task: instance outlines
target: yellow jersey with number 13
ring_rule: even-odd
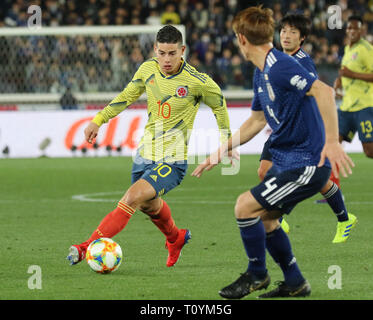
[[[198,71],[182,59],[179,72],[168,76],[162,73],[156,57],[143,63],[136,72],[132,80],[120,94],[115,98],[102,110],[97,114],[93,120],[99,126],[107,122],[125,109],[132,103],[139,98],[142,93],[146,91],[147,99],[148,121],[145,127],[144,134],[138,146],[138,152],[143,158],[155,161],[173,162],[187,160],[187,148],[190,134],[200,103],[203,102],[211,108],[215,116],[220,133],[221,141],[226,141],[231,134],[228,113],[225,100],[218,85],[207,75]]]
[[[340,107],[341,110],[351,112],[359,111],[368,107],[373,107],[373,82],[370,82],[346,77],[342,77],[342,85],[344,93],[342,104]],[[352,46],[347,45],[345,48],[344,55],[342,61],[342,67],[344,66],[352,71],[360,73],[373,73],[373,47],[367,40],[361,39]]]

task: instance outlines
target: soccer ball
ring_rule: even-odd
[[[121,248],[118,243],[109,238],[100,238],[95,240],[88,246],[86,254],[86,260],[88,264],[92,270],[98,273],[109,273],[117,270],[120,265],[122,261],[122,252]]]

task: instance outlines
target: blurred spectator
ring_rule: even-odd
[[[215,55],[213,51],[207,51],[205,54],[205,63],[201,66],[201,70],[200,71],[208,74],[213,75],[215,74],[217,70],[216,69],[217,67],[215,59]]]
[[[144,58],[140,48],[136,47],[132,50],[132,52],[130,56],[129,66],[130,72],[133,75],[136,70],[138,69],[144,60]]]
[[[65,91],[60,100],[60,104],[62,109],[65,110],[71,110],[76,109],[78,108],[78,104],[76,99],[73,95],[70,87],[67,87]]]
[[[232,83],[232,66],[231,61],[232,53],[230,49],[227,48],[223,50],[223,54],[222,57],[218,58],[217,61],[217,65],[218,69],[223,81],[222,88],[224,89],[229,85],[227,84]]]
[[[164,24],[180,24],[180,17],[178,13],[176,12],[176,8],[174,3],[171,2],[166,5],[164,13],[161,16],[161,23]]]
[[[210,35],[206,32],[204,32],[201,36],[199,40],[198,38],[198,34],[197,34],[193,37],[196,37],[197,39],[193,48],[193,52],[194,50],[198,55],[199,60],[204,62],[205,60],[205,53],[207,52],[209,44],[211,40]]]
[[[159,10],[160,10],[161,4],[162,3],[158,0],[143,0],[142,2],[145,9],[152,10],[152,9]]]
[[[151,9],[149,13],[149,15],[146,19],[146,24],[151,25],[161,25],[161,18],[159,14],[158,10],[154,9]]]
[[[97,14],[99,10],[100,7],[98,3],[98,0],[88,0],[88,4],[86,4],[85,9],[86,18],[88,18],[88,17],[95,21],[97,18]]]
[[[218,3],[213,6],[213,9],[210,15],[210,19],[214,20],[215,22],[215,26],[220,34],[221,33],[224,31],[225,20],[225,16],[224,9],[223,5],[218,2]]]
[[[189,0],[182,0],[184,1],[180,1],[178,8],[179,15],[181,20],[180,23],[185,25],[186,24],[187,24],[189,19],[191,19],[189,12],[188,1]]]
[[[231,65],[232,63],[232,78],[230,82],[229,83],[237,88],[243,87],[245,81],[241,66],[242,62],[242,60],[240,56],[236,54],[232,58]]]
[[[207,10],[204,6],[203,2],[199,1],[195,4],[195,8],[192,12],[191,15],[191,19],[193,23],[193,24],[197,29],[201,29],[202,30],[206,28],[208,23],[209,15]]]
[[[189,60],[188,62],[199,71],[201,71],[201,62],[198,58],[198,57],[196,53],[192,53],[192,54],[188,60]]]
[[[94,66],[90,66],[88,70],[87,79],[84,83],[84,92],[92,93],[94,92],[98,92],[99,90],[99,85],[98,80],[99,76],[96,71],[96,67]]]

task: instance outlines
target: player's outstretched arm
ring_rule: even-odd
[[[249,141],[254,137],[264,128],[267,123],[263,111],[252,111],[252,115],[241,126],[234,135],[229,138],[227,142],[222,144],[217,151],[210,155],[204,162],[197,166],[191,175],[199,178],[204,171],[208,171],[220,163],[224,155],[225,155],[233,149]]]
[[[115,117],[124,110],[132,103],[138,99],[145,90],[145,86],[142,80],[143,66],[145,64],[142,64],[137,71],[130,82],[127,85],[122,92],[121,92],[102,110],[98,112],[92,121],[87,126],[84,131],[85,138],[88,143],[93,143],[93,141],[97,136],[99,129],[103,123],[107,123],[111,119]]]
[[[350,157],[346,154],[339,142],[337,111],[334,96],[334,90],[329,86],[317,79],[312,85],[308,93],[306,94],[313,96],[316,100],[319,109],[324,123],[325,131],[325,144],[321,154],[319,165],[321,167],[324,163],[326,158],[328,158],[332,166],[332,170],[335,176],[338,177],[338,168],[344,177],[347,177],[347,173],[350,174],[352,173],[351,167],[354,167],[354,164]]]

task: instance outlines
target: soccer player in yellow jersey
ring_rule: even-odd
[[[170,208],[161,196],[180,184],[187,170],[187,149],[189,134],[201,101],[211,108],[215,116],[219,128],[222,141],[226,141],[231,134],[226,102],[218,85],[207,75],[199,72],[182,58],[185,48],[182,44],[182,35],[175,27],[168,25],[158,31],[154,48],[156,57],[144,62],[135,74],[132,80],[120,94],[95,116],[85,130],[85,139],[91,144],[96,137],[100,127],[125,109],[145,92],[147,93],[148,119],[144,134],[139,144],[132,171],[132,184],[120,200],[117,207],[104,218],[88,240],[78,245],[71,246],[67,257],[71,264],[75,264],[84,259],[87,247],[93,241],[101,237],[112,238],[124,228],[135,211],[139,210],[148,215],[152,221],[166,237],[166,246],[168,250],[167,266],[171,268],[177,261],[183,247],[191,237],[189,229],[179,229],[172,218]]]
[[[337,93],[343,88],[343,99],[339,111],[339,126],[340,142],[345,141],[351,142],[357,130],[366,157],[373,158],[373,57],[373,47],[369,42],[362,38],[362,31],[363,21],[361,17],[357,16],[351,16],[348,20],[346,31],[348,40],[348,44],[345,48],[340,70],[339,75],[335,82],[334,87]]]

